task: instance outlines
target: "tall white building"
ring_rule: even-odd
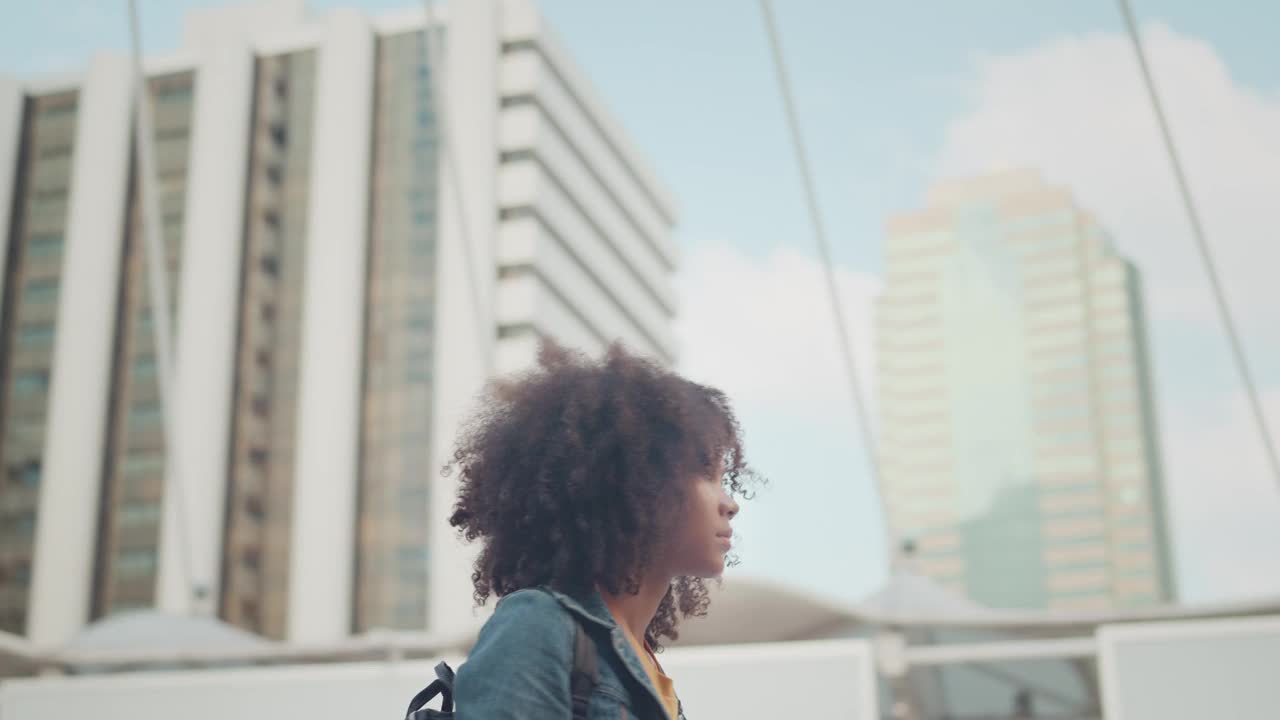
[[[173,443],[163,447],[131,102],[132,72],[127,58],[100,54],[76,77],[0,81],[0,229],[3,233],[0,399],[0,628],[55,647],[96,618],[134,607],[209,613],[267,636],[317,643],[378,627],[444,630],[471,622],[470,558],[445,521],[456,488],[437,471],[447,462],[457,427],[487,377],[528,366],[541,336],[595,353],[617,338],[638,352],[673,361],[673,203],[528,0],[466,0],[440,12],[440,68],[427,60],[422,7],[373,18],[349,9],[310,15],[300,0],[269,0],[189,15],[182,50],[145,61],[176,340]],[[438,130],[447,118],[458,184]]]
[[[913,568],[983,603],[996,607],[1125,608],[1170,601],[1173,586],[1140,279],[1135,267],[1115,252],[1105,232],[1063,189],[1045,184],[1035,172],[1021,171],[942,183],[930,190],[928,208],[891,217],[888,224],[886,289],[878,306],[879,374],[883,479],[891,523],[899,539],[914,546]]]

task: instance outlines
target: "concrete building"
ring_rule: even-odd
[[[470,0],[439,11],[436,63],[428,59],[421,4],[374,18],[349,9],[313,16],[299,0],[266,1],[190,13],[181,50],[145,60],[164,238],[171,276],[175,343],[171,441],[166,448],[142,236],[142,207],[131,103],[133,77],[127,58],[102,54],[75,77],[0,81],[0,221],[4,240],[0,337],[0,628],[52,648],[68,641],[92,620],[139,607],[211,615],[258,634],[299,642],[325,642],[375,628],[448,628],[471,623],[470,557],[444,521],[455,487],[437,472],[448,458],[458,423],[488,376],[528,366],[541,336],[594,353],[619,338],[635,351],[673,361],[673,202],[528,0]]]
[[[891,525],[899,542],[911,547],[909,566],[980,603],[995,607],[1098,609],[1142,606],[1170,600],[1173,587],[1140,280],[1135,266],[1116,254],[1104,230],[1060,188],[1045,184],[1035,172],[1012,172],[939,184],[930,191],[927,209],[893,217],[888,221],[886,290],[878,304],[880,420],[883,478]]]

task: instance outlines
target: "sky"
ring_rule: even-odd
[[[944,3],[780,0],[775,9],[837,270],[862,381],[874,395],[872,300],[880,287],[885,217],[920,207],[930,181],[1002,168],[1031,167],[1072,191],[1081,207],[1095,214],[1142,273],[1152,344],[1156,397],[1180,596],[1190,603],[1280,594],[1280,488],[1269,474],[1208,290],[1115,4],[1109,0],[968,0]],[[741,514],[741,574],[768,577],[851,601],[873,591],[885,578],[885,548],[874,484],[852,411],[779,98],[758,3],[741,0],[614,2],[600,0],[540,0],[549,23],[679,203],[681,370],[723,388],[735,399],[753,461],[772,482]],[[1280,425],[1280,292],[1269,276],[1280,263],[1280,50],[1274,42],[1280,4],[1238,0],[1134,0],[1154,69],[1273,428]],[[10,3],[0,30],[0,71],[22,77],[81,67],[95,50],[128,48],[124,1],[66,0]],[[218,2],[140,0],[144,47],[158,52],[178,45],[184,9]],[[313,11],[339,6],[378,10],[404,6],[399,0],[311,0]]]

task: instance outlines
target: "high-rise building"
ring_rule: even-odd
[[[161,399],[144,239],[145,198],[133,128],[132,71],[127,58],[100,54],[77,76],[0,82],[0,227],[4,235],[0,373],[0,629],[56,646],[96,618],[136,607],[211,614],[266,636],[315,643],[379,627],[448,631],[473,620],[469,577],[471,556],[445,522],[456,486],[440,475],[460,421],[487,377],[529,366],[542,336],[594,353],[614,340],[669,363],[674,359],[673,203],[528,0],[468,0],[440,10],[429,59],[422,5],[374,18],[349,9],[311,16],[300,0],[267,0],[190,14],[181,50],[144,61],[174,336],[171,435]]]
[[[880,437],[884,490],[896,542],[912,549],[901,558],[915,570],[992,607],[1130,608],[1171,600],[1172,582],[1141,288],[1137,269],[1115,252],[1103,228],[1062,189],[1044,183],[1035,171],[1010,172],[943,183],[930,190],[927,209],[889,218],[886,251],[886,288],[878,304]]]

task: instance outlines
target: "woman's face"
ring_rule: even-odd
[[[721,471],[718,466],[713,473],[691,479],[681,511],[684,515],[673,525],[673,544],[670,549],[670,574],[674,576],[691,576],[705,578],[718,577],[723,573],[727,555],[732,545],[731,521],[739,511],[739,506],[725,490]]]

